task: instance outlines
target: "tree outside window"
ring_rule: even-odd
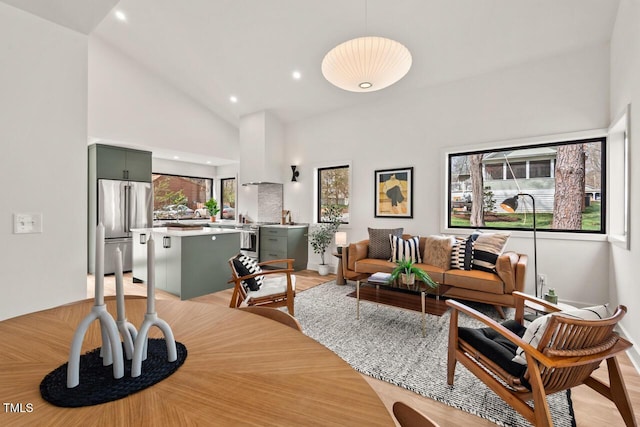
[[[221,194],[220,198],[221,216],[222,219],[236,219],[236,178],[225,178],[220,180],[221,186]]]
[[[605,161],[605,137],[585,140],[568,141],[453,154],[449,154],[449,208],[448,227],[457,228],[532,229],[532,208],[529,197],[520,198],[516,212],[510,213],[499,207],[503,201],[520,193],[530,193],[536,200],[536,225],[539,230],[571,232],[605,233],[605,198],[601,196],[606,188],[603,173]]]
[[[326,222],[326,217],[325,212],[328,207],[333,206],[338,206],[342,214],[342,223],[348,223],[349,219],[349,165],[342,165],[333,167],[319,168],[317,171],[318,198],[317,209],[317,218],[318,222]]]

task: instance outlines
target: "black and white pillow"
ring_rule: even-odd
[[[467,270],[471,270],[472,268],[474,256],[474,247],[475,241],[480,234],[475,232],[465,238],[457,237],[455,242],[452,247],[451,258],[451,269]]]
[[[475,269],[490,272],[495,272],[496,270],[495,266],[498,258],[503,252],[509,237],[509,233],[486,233],[478,235],[478,236],[474,243],[473,250],[473,263],[472,268]]]
[[[400,237],[389,235],[392,251],[391,261],[393,262],[400,261],[404,259],[409,259],[416,263],[422,263],[422,259],[419,247],[419,236],[415,236],[407,240],[405,240]]]
[[[240,255],[233,259],[234,267],[240,277],[263,272],[262,269],[254,259],[244,255]],[[262,285],[265,276],[255,276],[257,277],[244,280],[241,282],[246,291],[258,291]]]

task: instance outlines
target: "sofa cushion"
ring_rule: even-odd
[[[405,259],[413,261],[415,263],[422,263],[422,258],[419,249],[420,237],[418,236],[410,238],[406,240],[400,237],[390,235],[389,237],[392,249],[391,260],[393,262],[401,261]]]
[[[523,341],[537,348],[548,326],[551,316],[560,316],[584,320],[600,320],[611,316],[607,305],[600,305],[598,306],[588,307],[580,309],[574,309],[552,313],[537,318],[529,324],[526,331],[522,337]],[[526,357],[522,348],[518,347],[513,361],[522,364],[526,364]]]
[[[424,239],[423,263],[437,267],[447,271],[450,267],[452,247],[455,242],[455,238],[452,236],[429,236]]]
[[[455,269],[451,269],[444,273],[444,283],[455,287],[488,293],[497,294],[504,294],[504,284],[500,278],[495,273],[491,273],[478,270],[471,270],[467,271]]]
[[[390,261],[378,259],[370,258],[364,258],[366,259],[357,260],[355,263],[355,271],[358,273],[363,273],[372,274],[378,272],[384,272],[389,273],[393,270],[396,265]]]
[[[473,234],[465,238],[457,237],[452,245],[451,260],[451,269],[467,270],[471,270],[473,258],[473,247],[474,241],[478,234]]]
[[[479,234],[473,245],[473,255],[472,268],[475,269],[490,272],[495,272],[497,259],[503,252],[509,237],[509,233],[484,233]]]
[[[516,344],[506,338],[492,328],[476,328],[458,327],[459,338],[465,341],[487,358],[495,363],[513,376],[520,377],[525,374],[526,368],[513,360],[517,348]],[[501,325],[522,338],[525,333],[525,328],[517,322],[513,320],[507,320]]]
[[[403,228],[387,229],[378,229],[368,228],[369,236],[368,258],[382,259],[387,260],[391,260],[391,245],[389,237],[391,235],[401,237],[403,232]]]

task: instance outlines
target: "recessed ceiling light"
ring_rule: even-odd
[[[234,95],[233,95],[229,97],[230,101],[230,102],[235,103],[239,102],[238,101],[238,98]]]
[[[117,10],[115,13],[116,18],[121,21],[125,21],[127,20],[126,16],[123,11]]]
[[[213,163],[209,160],[205,162],[208,164],[209,164]]]
[[[181,157],[177,156],[173,156],[174,157],[172,158],[177,160]]]
[[[296,71],[298,70],[294,71],[293,70],[292,77],[296,80],[297,80],[301,79],[301,75],[300,71]]]

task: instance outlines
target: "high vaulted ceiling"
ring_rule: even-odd
[[[609,43],[619,1],[610,0],[343,0],[121,0],[92,34],[125,53],[226,120],[236,125],[242,115],[262,110],[271,110],[285,123],[362,103],[380,101],[430,86],[465,78],[494,70],[591,45]],[[413,55],[413,66],[405,78],[391,87],[372,93],[350,93],[334,87],[323,78],[320,67],[324,55],[338,43],[363,35],[376,35],[394,39],[406,45]],[[112,15],[119,9],[127,15],[127,22],[120,22]],[[294,70],[299,70],[303,77],[297,81],[290,76]],[[235,105],[228,100],[232,94],[238,97]]]

